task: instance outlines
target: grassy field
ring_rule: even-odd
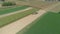
[[[0,15],[7,14],[7,13],[16,12],[16,11],[25,9],[29,6],[20,6],[12,8],[0,9]]]
[[[8,16],[1,18],[0,19],[0,27],[2,27],[8,24],[13,22],[26,16],[33,13],[39,9],[34,8],[23,12],[22,12],[15,14]]]
[[[16,34],[60,34],[60,14],[56,13],[49,12],[47,13],[40,18],[39,18],[30,24],[19,32]]]

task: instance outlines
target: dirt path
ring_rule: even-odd
[[[33,21],[45,13],[47,12],[43,10],[39,10],[38,13],[39,14],[34,15],[32,14],[19,20],[12,23],[2,28],[0,28],[0,34],[15,34],[26,26],[31,23],[33,22],[31,21]]]
[[[23,12],[27,10],[32,9],[32,7],[28,7],[30,8],[27,8],[23,10],[21,10],[14,12],[2,15],[0,15],[0,18],[10,15],[15,14],[21,12]]]

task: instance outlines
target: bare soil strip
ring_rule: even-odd
[[[31,21],[33,21],[44,14],[45,13],[47,12],[43,10],[39,10],[38,13],[39,14],[32,14],[19,20],[12,23],[2,28],[0,28],[0,34],[15,34],[19,31],[25,27],[29,24],[33,22]]]
[[[60,4],[60,2],[59,2],[55,4],[53,4],[53,5],[46,8],[43,10],[52,10],[53,9]]]

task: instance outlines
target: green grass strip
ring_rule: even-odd
[[[20,7],[11,8],[1,9],[0,11],[0,15],[7,14],[8,13],[15,12],[19,10],[22,10],[28,8],[28,6],[18,6]]]
[[[2,27],[8,24],[13,22],[26,16],[33,13],[39,9],[34,8],[23,12],[22,12],[15,14],[11,15],[6,17],[0,18],[0,27]]]
[[[16,34],[60,34],[60,14],[56,13],[49,12],[47,13],[40,18],[39,18],[33,22],[30,24],[30,25],[23,29]],[[32,24],[33,25],[32,26],[31,25]],[[33,24],[32,23],[35,23]],[[29,28],[28,29],[28,27],[29,27]],[[24,32],[24,30],[25,30],[25,31]]]

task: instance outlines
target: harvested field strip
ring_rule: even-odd
[[[16,34],[60,34],[60,14],[56,13],[49,12],[47,13],[40,18],[39,18],[33,22],[29,25],[19,32]]]
[[[35,12],[36,11],[40,9],[33,8],[33,9],[28,10],[24,12],[22,12],[15,14],[11,15],[6,17],[0,18],[0,27],[4,26],[15,21],[24,17]]]
[[[8,8],[0,10],[0,15],[9,13],[14,12],[20,10],[22,10],[28,7],[29,6],[21,6],[13,8],[10,8],[6,9]]]
[[[58,4],[58,2],[48,2],[44,1],[34,0],[27,1],[27,0],[24,1],[22,0],[19,1],[30,3],[27,5],[39,8],[44,9],[51,7],[53,5]]]
[[[51,11],[56,12],[60,12],[60,4],[58,4],[55,8],[51,9]]]

